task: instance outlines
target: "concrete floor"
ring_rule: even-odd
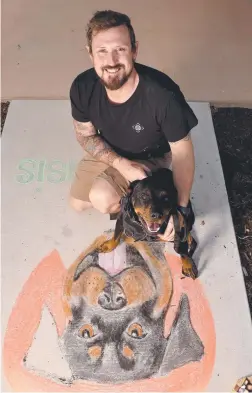
[[[75,258],[101,232],[114,226],[114,222],[109,221],[108,217],[92,210],[80,215],[70,210],[67,201],[69,189],[76,163],[83,154],[73,135],[69,101],[36,101],[13,101],[10,106],[2,138],[2,184],[4,191],[2,197],[2,296],[4,300],[2,304],[2,332],[5,333],[13,307],[21,291],[28,278],[34,279],[37,275],[32,273],[42,260],[56,249],[62,261],[58,268],[69,267]],[[231,391],[237,379],[251,373],[252,357],[252,328],[242,271],[214,132],[209,104],[197,103],[190,103],[199,120],[199,124],[191,134],[195,145],[196,165],[196,173],[192,196],[196,216],[195,233],[200,245],[194,257],[198,264],[200,275],[199,281],[205,296],[209,303],[216,333],[216,351],[212,373],[205,391]],[[27,365],[32,366],[41,375],[49,371],[64,377],[69,376],[69,370],[61,357],[57,343],[57,335],[49,310],[43,309],[40,325],[28,356]],[[28,374],[21,374],[21,364],[13,365],[10,357],[10,364],[19,368],[18,374],[8,374],[8,382],[4,380],[4,391],[14,391],[11,387],[15,386],[24,391],[39,391],[38,386]],[[36,310],[31,305],[34,297],[28,297],[26,311],[28,320],[32,321]],[[49,259],[44,285],[54,281],[49,272],[53,267]],[[203,326],[209,326],[209,318],[201,319]],[[11,339],[18,342],[18,336],[15,330]],[[21,331],[23,321],[21,312],[19,317]],[[189,279],[183,280],[179,279],[185,286]],[[41,284],[38,279],[37,290]],[[23,331],[28,332],[24,325]],[[50,295],[51,301],[55,297]]]
[[[85,50],[85,26],[93,12],[99,9],[109,8],[126,13],[131,17],[140,45],[138,61],[157,68],[167,73],[179,84],[187,99],[191,101],[200,101],[237,104],[247,106],[252,104],[252,47],[251,43],[252,29],[252,2],[248,0],[155,0],[130,0],[126,1],[118,0],[69,1],[65,0],[2,0],[2,99],[32,98],[63,99],[68,98],[70,84],[77,74],[91,66]]]

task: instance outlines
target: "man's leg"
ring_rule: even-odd
[[[89,199],[93,207],[102,213],[106,214],[107,213],[111,214],[119,212],[120,206],[120,197],[113,186],[106,180],[98,177],[94,182],[89,195]]]
[[[92,206],[91,202],[85,201],[78,199],[75,198],[70,195],[69,202],[70,205],[75,211],[80,212],[81,212],[90,208],[92,208]]]
[[[120,208],[120,200],[122,196],[126,194],[129,184],[123,176],[115,169],[109,166],[104,172],[100,173],[93,183],[89,196],[89,200],[90,200],[94,208],[98,210],[103,213],[108,213],[111,215],[111,219],[115,218],[114,215],[119,212]]]
[[[96,161],[94,158],[86,154],[84,158],[80,161],[77,167],[74,180],[71,186],[69,201],[70,206],[75,210],[79,212],[86,210],[93,207],[91,201],[90,203],[89,195],[94,182],[97,177],[98,176],[107,169],[107,165],[101,162]]]
[[[89,201],[84,201],[70,196],[70,200],[69,202],[71,207],[76,211],[81,212],[86,210],[90,208],[94,208],[98,210],[102,213],[109,213],[111,214],[118,213],[120,208],[120,197],[114,188],[105,179],[101,178],[97,178],[94,182],[89,194]]]
[[[95,208],[103,213],[108,213],[112,214],[118,212],[120,208],[119,202],[123,194],[127,191],[128,183],[117,170],[93,159],[92,157],[86,156],[79,164],[76,171],[75,178],[71,188],[70,197],[70,205],[78,212],[94,207]]]

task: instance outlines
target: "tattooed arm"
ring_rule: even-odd
[[[108,165],[113,167],[119,171],[129,182],[142,179],[146,177],[146,171],[148,171],[148,168],[141,164],[134,162],[122,157],[115,152],[103,139],[103,138],[96,134],[95,128],[91,122],[84,123],[73,120],[77,140],[84,150],[94,157],[96,160],[101,161]]]
[[[113,165],[115,161],[119,162],[121,158],[118,154],[116,154],[113,150],[103,139],[103,138],[97,135],[95,128],[91,122],[84,123],[73,120],[77,140],[84,150],[98,160],[101,161],[110,166],[114,166]]]
[[[190,198],[190,194],[193,182],[194,177],[195,165],[193,145],[191,140],[190,133],[185,138],[173,143],[169,142],[171,148],[172,156],[172,167],[174,182],[176,187],[178,191],[178,204],[182,206],[186,207],[188,203]]]

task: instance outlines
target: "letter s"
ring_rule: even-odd
[[[35,176],[34,171],[34,170],[36,167],[36,161],[34,160],[28,159],[24,159],[19,163],[18,168],[18,169],[25,172],[26,173],[17,174],[16,177],[16,182],[24,184],[31,183]]]

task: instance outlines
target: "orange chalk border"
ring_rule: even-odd
[[[210,308],[199,280],[181,279],[181,265],[177,256],[166,255],[173,277],[174,291],[171,303],[173,306],[168,311],[165,322],[165,332],[169,333],[182,292],[189,296],[191,321],[195,330],[204,344],[205,354],[200,362],[193,362],[171,372],[167,377],[153,378],[119,385],[101,384],[89,381],[76,381],[70,386],[64,385],[34,373],[25,368],[23,360],[32,344],[34,336],[39,325],[42,311],[44,304],[48,307],[55,321],[59,337],[63,333],[66,321],[61,302],[63,282],[67,271],[56,249],[51,254],[44,258],[32,273],[23,287],[17,299],[10,316],[5,335],[3,349],[3,361],[4,373],[12,391],[21,392],[88,392],[93,391],[98,392],[116,392],[120,391],[127,392],[168,392],[172,391],[181,392],[197,392],[204,391],[208,385],[214,365],[216,341],[214,323]]]

